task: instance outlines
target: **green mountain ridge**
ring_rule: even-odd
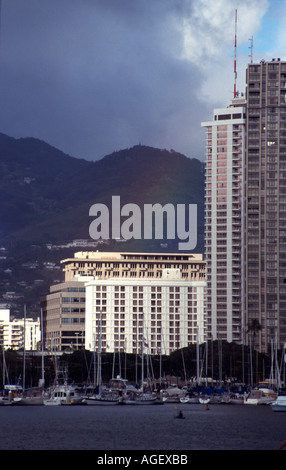
[[[204,249],[204,164],[196,159],[191,159],[174,151],[162,150],[140,145],[113,153],[96,162],[82,160],[69,156],[40,140],[30,138],[15,139],[0,133],[0,249],[0,301],[2,305],[9,303],[13,317],[23,317],[23,304],[27,305],[29,315],[35,318],[39,316],[41,296],[47,293],[51,285],[63,281],[64,277],[60,265],[60,260],[74,255],[75,251],[94,249],[107,251],[178,252],[178,240],[130,240],[124,243],[111,240],[94,248],[82,248],[70,247],[49,250],[47,244],[66,245],[73,240],[82,239],[92,241],[89,235],[89,226],[93,219],[89,215],[90,207],[96,203],[106,204],[110,211],[112,196],[120,196],[121,207],[127,203],[138,204],[142,210],[145,204],[197,204],[198,214],[197,246],[193,251],[201,254]]]
[[[121,205],[128,203],[138,204],[143,210],[143,204],[198,204],[198,245],[202,251],[203,239],[204,164],[196,159],[191,159],[174,151],[162,150],[140,145],[113,153],[96,162],[81,160],[71,157],[43,142],[36,139],[16,139],[0,134],[0,193],[1,199],[0,212],[1,226],[0,239],[3,243],[6,239],[19,240],[34,243],[62,242],[80,238],[88,239],[91,220],[89,213],[90,206],[96,203],[106,204],[111,211],[112,195],[120,196]],[[142,240],[141,247],[142,251],[149,251],[148,247],[152,242]],[[138,242],[133,241],[134,246],[138,246]]]

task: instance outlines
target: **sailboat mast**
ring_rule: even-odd
[[[161,387],[162,379],[162,330],[160,327],[160,375],[159,373],[160,377],[160,385]]]
[[[197,382],[199,386],[200,380],[200,375],[199,354],[199,331],[197,328],[196,341],[196,365],[197,373],[196,371],[197,377]]]
[[[141,374],[141,383],[142,393],[143,391],[144,374],[144,346],[145,348],[144,341],[144,313],[143,316],[143,324],[142,341],[142,357]]]
[[[42,384],[40,384],[44,387],[45,380],[44,375],[44,336],[43,319],[43,309],[41,309],[41,333],[42,351]]]
[[[24,305],[24,335],[23,333],[24,338],[24,342],[23,347],[24,347],[23,352],[23,392],[25,389],[25,383],[26,365],[26,349],[25,345],[26,337],[26,305]]]
[[[5,357],[4,344],[2,346],[3,365],[3,390],[5,386],[5,368],[6,366]],[[4,343],[4,341],[2,342]]]
[[[97,379],[97,385],[100,386],[101,386],[101,363],[102,337],[102,312],[100,312],[100,319],[99,328],[98,343],[99,347],[98,348],[98,362]]]

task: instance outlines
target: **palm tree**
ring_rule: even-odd
[[[255,338],[258,333],[258,332],[262,330],[262,327],[258,320],[255,318],[248,321],[247,333],[252,335],[252,343],[254,346],[255,342]]]
[[[251,353],[252,345],[254,349],[255,342],[255,338],[258,332],[262,330],[262,326],[256,318],[248,321],[247,334],[251,334],[250,351],[250,359],[251,365],[250,363],[251,371],[251,387],[253,384],[253,378],[252,359],[252,351]],[[256,375],[258,378],[258,369],[257,371],[258,363],[258,351],[256,351]]]

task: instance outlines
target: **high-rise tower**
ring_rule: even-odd
[[[208,323],[208,334],[214,339],[221,339],[240,342],[242,338],[241,334],[243,325],[241,286],[242,270],[243,222],[242,214],[243,194],[243,172],[245,149],[245,98],[234,98],[230,106],[226,108],[214,110],[213,121],[201,123],[206,129],[206,177],[205,200],[205,233],[206,277],[207,284],[206,295],[206,308]]]
[[[248,65],[246,76],[247,120],[246,145],[245,198],[245,302],[246,324],[256,321],[263,328],[254,335],[254,347],[261,351],[266,352],[269,345],[275,340],[281,348],[286,341],[286,63],[274,58],[271,62],[262,61],[257,64]]]

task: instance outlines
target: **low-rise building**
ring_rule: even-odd
[[[25,346],[26,351],[33,350],[37,350],[41,337],[40,320],[35,320],[31,318],[13,319],[12,321],[10,318],[10,309],[0,309],[0,340],[1,346],[5,349],[12,349],[16,350],[23,349]]]
[[[45,338],[45,344],[48,349],[56,351],[63,351],[68,348],[78,348],[83,346],[85,342],[85,283],[91,278],[76,276],[73,281],[64,282],[50,287],[50,293],[46,295],[42,302]]]

